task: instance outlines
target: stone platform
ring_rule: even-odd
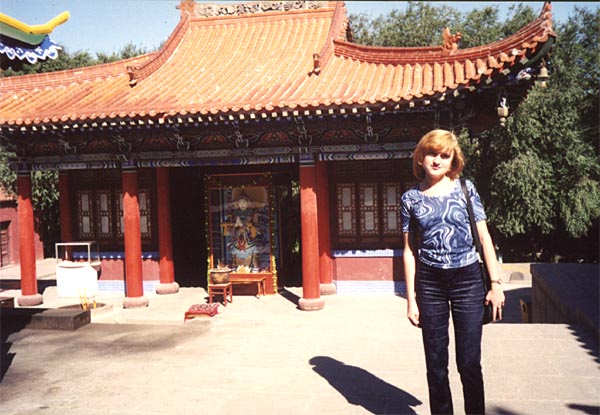
[[[549,323],[553,324],[562,323],[578,324],[588,330],[596,339],[600,338],[600,306],[599,302],[600,284],[600,264],[573,264],[566,263],[562,264],[531,264],[532,284],[532,323]]]
[[[19,308],[3,308],[1,312],[2,324],[4,328],[5,321],[31,329],[71,330],[75,330],[91,322],[91,314],[89,310],[73,309],[61,309],[27,308],[21,307]]]

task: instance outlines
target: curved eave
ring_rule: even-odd
[[[364,67],[391,67],[404,84],[393,99],[398,101],[450,92],[470,84],[478,83],[484,78],[489,78],[500,72],[505,74],[514,70],[532,65],[541,51],[547,51],[554,42],[556,35],[552,28],[551,4],[546,3],[540,16],[513,35],[490,44],[461,50],[449,50],[442,47],[418,47],[402,48],[366,46],[338,40],[333,40],[335,59],[347,62],[356,62]]]
[[[252,108],[242,108],[238,107],[224,108],[177,110],[158,110],[154,109],[126,112],[127,111],[97,114],[83,115],[77,117],[59,116],[41,119],[0,121],[0,135],[11,136],[36,134],[42,132],[65,132],[72,131],[85,132],[109,130],[127,130],[155,128],[177,125],[181,126],[216,125],[222,125],[229,122],[264,121],[287,119],[294,117],[315,117],[342,116],[372,113],[384,114],[408,111],[426,111],[433,107],[437,101],[444,101],[438,98],[421,97],[410,102],[402,102],[398,100],[373,101],[360,99],[355,101],[347,100],[337,100],[327,103],[307,102],[285,106],[258,105]]]
[[[516,33],[508,37],[492,43],[467,49],[447,50],[443,46],[425,47],[387,47],[367,46],[339,40],[334,40],[334,52],[336,56],[352,59],[367,63],[392,65],[413,64],[432,64],[436,62],[452,62],[456,61],[494,58],[498,62],[514,61],[516,56],[525,56],[528,52],[537,47],[538,43],[546,43],[550,37],[555,38],[556,34],[552,28],[551,3],[546,3],[539,17],[535,20],[522,28]]]
[[[5,36],[32,45],[37,45],[41,43],[46,35],[50,34],[55,28],[69,19],[70,15],[69,11],[65,11],[47,22],[48,23],[37,25],[29,25],[0,12],[0,35]]]

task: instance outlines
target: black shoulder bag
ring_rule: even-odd
[[[484,295],[486,295],[491,288],[491,283],[487,267],[485,263],[485,259],[474,216],[473,209],[466,185],[465,179],[461,179],[460,181],[462,189],[466,199],[467,209],[475,247],[479,255],[481,272],[483,281]],[[493,306],[491,302],[484,306],[484,313],[483,324],[487,324],[493,321]]]

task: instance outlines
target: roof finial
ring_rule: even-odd
[[[449,28],[447,26],[443,32],[443,40],[444,38],[443,47],[444,50],[450,52],[456,51],[458,48],[458,42],[462,39],[462,35],[459,31],[456,34],[452,35]]]
[[[181,0],[180,5],[176,7],[179,9],[182,16],[186,13],[193,15],[196,7],[196,4],[194,0]]]

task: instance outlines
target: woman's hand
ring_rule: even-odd
[[[492,283],[491,288],[488,292],[485,299],[485,305],[492,303],[493,321],[497,321],[502,320],[503,309],[505,302],[505,295],[501,285],[497,283]]]
[[[409,320],[415,327],[419,327],[419,309],[417,305],[415,300],[413,299],[408,301],[407,312],[407,316]]]

